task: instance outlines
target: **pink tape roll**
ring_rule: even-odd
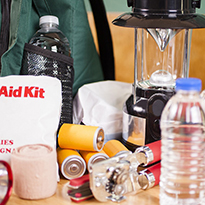
[[[51,147],[47,145],[39,144],[35,144],[33,145],[26,145],[18,148],[12,153],[11,158],[11,166],[13,173],[13,185],[14,191],[20,198],[29,199],[39,199],[46,198],[52,196],[56,192],[57,184],[57,175],[56,151]]]

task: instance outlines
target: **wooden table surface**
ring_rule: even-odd
[[[103,205],[115,205],[113,204],[119,205],[117,204],[124,205],[130,205],[134,204],[145,205],[159,205],[159,186],[156,186],[150,189],[144,191],[140,190],[137,194],[133,195],[126,195],[126,199],[119,203],[111,202],[112,201],[104,202],[99,202],[94,198],[78,203],[72,202],[69,197],[66,193],[67,192],[67,188],[66,183],[67,185],[68,181],[69,180],[61,179],[59,183],[55,194],[51,197],[45,199],[39,200],[25,200],[21,199],[13,192],[9,199],[9,200],[6,205],[68,205],[72,204],[92,205],[96,204]]]

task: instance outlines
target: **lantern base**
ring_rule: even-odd
[[[136,90],[136,100],[134,104],[134,100],[133,95],[130,96],[125,103],[123,109],[123,130],[122,141],[126,147],[132,151],[138,147],[136,146],[141,146],[161,139],[160,120],[161,114],[167,102],[175,93],[175,89],[148,89],[137,87]]]

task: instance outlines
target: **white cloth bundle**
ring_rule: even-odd
[[[130,95],[132,91],[132,85],[128,83],[121,82],[115,81],[103,81],[95,83],[87,84],[83,86],[79,89],[77,94],[74,100],[73,107],[73,121],[76,125],[82,122],[87,125],[98,126],[102,127],[105,132],[105,142],[106,142],[112,139],[120,139],[122,134],[123,122],[122,123],[123,113],[123,105],[124,103]]]

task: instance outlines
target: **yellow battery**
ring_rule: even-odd
[[[84,160],[80,154],[75,150],[67,149],[61,149],[59,146],[57,149],[57,158],[60,169],[63,176],[67,179],[71,179],[80,177],[85,173],[86,169],[86,164]]]
[[[87,166],[87,169],[90,173],[91,168],[92,170],[92,165],[95,163],[109,158],[109,156],[102,150],[98,152],[94,152],[86,151],[80,150],[82,151],[79,151],[81,155],[85,161]]]
[[[64,123],[61,127],[59,131],[58,139],[58,143],[61,148],[75,149],[78,150],[95,151],[99,151],[103,148],[104,142],[104,131],[102,128],[95,126],[80,125],[76,124],[72,124]]]
[[[114,155],[121,153],[119,152],[129,151],[120,141],[116,140],[111,140],[107,142],[106,142],[103,148],[103,151],[110,157],[116,156]]]

